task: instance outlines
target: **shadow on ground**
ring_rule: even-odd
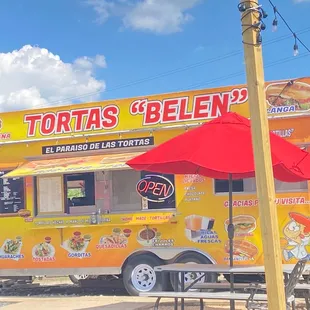
[[[120,302],[110,305],[100,306],[85,308],[79,308],[79,310],[118,310],[122,309],[127,310],[153,310],[154,308],[154,302],[149,303],[133,302]],[[174,308],[174,304],[170,302],[164,302],[160,303],[159,309],[166,310],[173,310]],[[201,309],[199,307],[199,303],[195,302],[187,302],[185,305],[186,309],[195,310]],[[220,304],[216,306],[215,305],[209,306],[205,305],[205,310],[217,310],[224,309],[223,305]],[[245,308],[242,306],[238,307],[237,305],[236,310],[243,309]],[[228,309],[226,305],[225,309]]]
[[[101,295],[108,296],[129,296],[125,289],[114,288],[111,284],[111,287],[99,288],[83,288],[73,285],[42,286],[44,285],[38,287],[20,288],[19,287],[6,289],[4,290],[0,290],[0,296],[11,297],[9,296],[20,297],[30,296],[33,297],[43,297],[41,298],[47,297],[64,296],[68,297],[73,296],[103,296]],[[1,301],[0,306],[1,308]],[[126,308],[123,309],[126,310]]]

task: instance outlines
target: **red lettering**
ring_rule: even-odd
[[[149,190],[153,190],[155,188],[156,184],[155,182],[151,181],[149,182],[147,183],[149,184],[147,184],[145,192],[147,192]]]
[[[188,109],[188,98],[182,98],[180,99],[179,114],[179,120],[184,121],[184,120],[188,120],[192,119],[192,114],[190,114],[186,113]]]
[[[168,197],[170,191],[171,193],[172,189],[172,185],[168,185],[160,182],[148,181],[144,180],[140,180],[139,184],[138,182],[137,188],[138,192],[143,193],[141,192],[146,193],[150,192],[155,196]]]
[[[63,133],[70,133],[71,131],[70,125],[71,119],[71,117],[70,112],[67,111],[57,112],[57,121],[56,134]]]
[[[10,139],[11,138],[11,134],[9,133],[1,133],[0,135],[0,139],[7,140],[5,139]]]
[[[71,113],[72,117],[76,118],[75,119],[75,127],[74,131],[77,132],[82,131],[83,125],[84,116],[88,115],[88,109],[81,109],[77,110],[73,110]]]
[[[139,192],[144,192],[147,186],[147,184],[146,180],[142,180],[139,182],[137,187]]]
[[[213,95],[212,101],[211,116],[212,117],[216,118],[217,117],[223,115],[228,112],[229,112],[230,102],[229,104],[230,94],[228,93],[224,93],[222,94],[217,94]]]
[[[104,108],[103,107],[102,113],[103,119],[102,124],[103,128],[110,129],[111,129],[117,126],[118,122],[119,109],[117,106],[113,105],[112,105]]]
[[[194,101],[194,107],[193,109],[194,119],[202,119],[207,118],[209,117],[211,101],[210,100],[210,96],[208,95],[202,95],[200,96],[195,96]]]
[[[153,194],[159,196],[162,194],[164,184],[160,183],[156,183],[155,186],[154,191],[153,189]]]
[[[163,187],[164,197],[167,197],[172,187],[173,186],[169,185],[168,188],[166,184],[163,184]]]
[[[27,135],[28,137],[36,135],[35,134],[36,130],[36,126],[37,122],[41,120],[42,116],[42,114],[35,114],[31,115],[26,115],[24,119],[24,122],[28,123],[28,130]]]
[[[163,107],[162,118],[162,122],[172,122],[177,120],[179,118],[177,117],[178,111],[178,99],[167,99],[163,101]]]
[[[42,136],[43,135],[48,135],[52,134],[55,130],[56,119],[56,115],[53,113],[46,113],[43,117],[42,119],[41,128],[40,128]]]
[[[160,122],[161,114],[161,102],[159,101],[151,101],[147,103],[145,110],[144,125],[147,125],[156,124]]]
[[[97,130],[101,129],[101,110],[99,106],[98,108],[94,108],[90,110],[89,115],[88,115],[85,127],[85,130]]]

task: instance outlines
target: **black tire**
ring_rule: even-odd
[[[306,283],[310,283],[310,275],[303,275],[303,277],[306,282]]]
[[[265,277],[266,276],[257,274],[258,275],[240,274],[235,274],[234,277],[234,283],[265,283]],[[223,275],[228,282],[230,282],[230,276],[229,274],[225,274]]]
[[[140,292],[157,291],[162,291],[168,289],[168,276],[163,278],[161,273],[154,273],[154,266],[164,265],[164,262],[158,258],[152,255],[146,254],[142,254],[130,258],[124,268],[122,273],[124,286],[130,296],[138,296]],[[149,277],[144,281],[138,280],[138,276],[142,276]]]
[[[175,259],[173,263],[188,263],[207,264],[212,264],[212,262],[207,258],[201,254],[193,252],[190,252],[182,254],[180,256]],[[206,282],[212,283],[216,282],[218,277],[219,276],[215,273],[211,273],[213,274],[207,273],[203,279],[203,282],[208,283]],[[174,274],[170,274],[170,281],[172,286],[174,290],[176,289],[175,276]],[[178,279],[179,281],[179,285],[180,283],[180,279]],[[198,276],[196,275],[196,273],[194,277]]]
[[[74,275],[69,275],[69,277],[72,283],[76,285],[79,285],[79,281],[81,280],[85,280],[88,278],[86,277],[85,279],[85,277],[82,279],[80,279]]]

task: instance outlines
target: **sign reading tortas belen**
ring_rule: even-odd
[[[236,85],[166,94],[159,94],[149,96],[89,103],[59,107],[51,107],[26,111],[18,111],[1,113],[0,117],[3,122],[0,134],[0,143],[3,139],[14,141],[29,139],[55,138],[66,137],[70,138],[98,133],[111,133],[123,131],[131,131],[148,128],[152,129],[171,125],[196,124],[210,120],[229,112],[235,112],[245,117],[249,117],[248,96],[246,85]],[[266,98],[268,113],[272,115],[291,115],[295,113],[310,112],[310,78],[300,78],[292,80],[266,82]]]

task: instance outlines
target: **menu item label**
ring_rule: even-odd
[[[130,228],[123,229],[116,227],[117,228],[113,228],[112,233],[109,235],[105,235],[100,238],[99,242],[96,246],[97,249],[112,249],[127,248],[128,243],[128,239],[130,236],[132,232]]]
[[[62,246],[68,253],[68,258],[79,258],[81,259],[85,258],[89,258],[91,257],[91,253],[87,251],[88,246],[91,241],[92,237],[92,236],[88,234],[82,235],[81,231],[75,231],[72,236],[63,243]]]
[[[24,182],[23,178],[15,177],[17,178],[0,178],[0,213],[5,214],[16,213],[20,210],[25,209],[24,188]],[[10,171],[0,171],[0,177],[8,173]]]
[[[208,188],[207,184],[206,183],[206,178],[202,176],[194,174],[189,174],[182,176],[179,180],[180,184],[183,188],[184,192],[182,202],[191,203],[200,203],[203,198],[206,197],[206,188]]]
[[[53,262],[56,260],[55,257],[55,249],[53,245],[51,243],[51,237],[48,237],[48,236],[44,238],[44,242],[38,244],[33,247],[32,252],[33,261],[36,262]]]
[[[138,232],[137,236],[137,240],[142,246],[147,247],[149,246],[154,247],[173,247],[175,242],[175,240],[171,238],[165,238],[163,237],[161,232],[155,227],[151,228],[147,227]]]
[[[24,256],[21,252],[23,243],[22,242],[22,237],[18,236],[14,239],[6,239],[0,249],[0,259],[9,259],[17,261],[24,258]]]
[[[214,228],[215,219],[194,214],[185,217],[185,235],[187,238],[189,240],[196,243],[207,244],[222,243],[217,233],[213,228]]]

